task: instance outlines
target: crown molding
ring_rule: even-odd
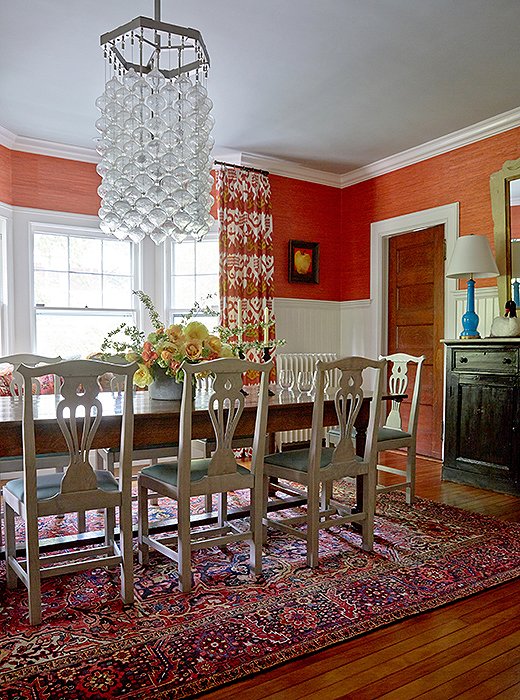
[[[248,153],[242,153],[242,165],[269,171],[269,173],[281,176],[334,187],[338,188],[341,187],[341,176],[337,174],[305,167],[296,163],[277,158]]]
[[[520,107],[514,109],[460,130],[409,149],[397,154],[344,174],[340,178],[342,188],[379,176],[428,159],[504,132],[520,126]]]
[[[58,158],[93,163],[98,163],[100,159],[96,150],[89,148],[58,143],[42,140],[25,137],[16,137],[14,150]]]
[[[452,133],[341,175],[306,167],[290,161],[251,153],[241,153],[232,149],[216,147],[214,153],[214,159],[232,160],[236,164],[267,170],[272,174],[338,188],[344,188],[391,172],[493,136],[520,126],[520,107],[514,109]],[[54,157],[93,163],[99,162],[99,157],[95,149],[18,136],[0,125],[0,144],[10,149]]]
[[[26,137],[17,135],[0,125],[0,144],[12,150],[53,157],[85,162],[95,163],[99,163],[99,156],[95,149],[59,143]]]
[[[0,125],[0,145],[1,145],[9,149],[13,150],[17,138],[15,134],[6,128]]]

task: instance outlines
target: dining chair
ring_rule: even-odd
[[[16,398],[21,397],[23,386],[23,378],[17,369],[22,363],[28,366],[36,366],[40,364],[56,363],[61,361],[61,357],[50,357],[28,353],[19,353],[0,357],[0,365],[10,365],[12,369],[5,379],[2,389],[9,396]],[[68,461],[65,455],[37,455],[37,469],[53,468],[61,472]],[[23,462],[21,457],[5,457],[0,459],[0,476],[4,478],[13,473],[21,472],[23,468]],[[32,385],[33,394],[40,395],[42,388],[40,380],[35,378]],[[84,531],[84,521],[79,514],[78,525],[79,531]],[[0,545],[2,542],[1,512],[0,515]],[[58,388],[55,376],[53,390],[55,394]]]
[[[7,588],[14,589],[19,578],[28,588],[30,625],[35,625],[41,622],[41,581],[45,578],[102,566],[111,567],[121,564],[121,592],[124,603],[133,603],[132,533],[131,502],[131,456],[133,437],[133,397],[130,386],[137,365],[118,366],[117,371],[126,375],[126,390],[124,394],[120,437],[121,453],[121,469],[117,480],[109,471],[94,470],[89,460],[89,453],[98,428],[103,420],[102,405],[98,397],[97,377],[105,371],[114,371],[114,365],[93,360],[72,360],[39,367],[19,366],[18,370],[24,380],[24,386],[30,386],[33,378],[50,372],[61,377],[61,397],[56,406],[56,417],[68,449],[69,461],[64,473],[41,475],[37,474],[35,419],[31,392],[23,391],[23,478],[8,481],[4,488]],[[38,517],[47,516],[100,508],[105,510],[105,545],[40,557],[38,533]],[[15,536],[15,516],[20,516],[25,521],[25,545],[24,560],[18,560]],[[120,544],[115,541],[115,508],[119,508]]]
[[[422,373],[422,366],[426,356],[417,357],[403,353],[397,353],[380,357],[388,362],[390,372],[388,380],[389,394],[406,394],[410,378],[409,367],[415,365],[415,374],[409,415],[406,430],[403,427],[401,412],[402,401],[392,400],[391,407],[383,426],[379,428],[377,439],[377,452],[405,448],[407,452],[405,469],[377,464],[378,476],[384,472],[403,477],[404,481],[387,485],[377,483],[377,494],[397,490],[405,490],[407,503],[412,504],[415,497],[416,455],[416,448]]]
[[[213,547],[223,547],[235,541],[250,541],[250,566],[257,577],[261,572],[262,538],[262,470],[264,454],[268,401],[268,383],[272,362],[260,364],[234,358],[222,358],[195,364],[184,362],[181,366],[185,376],[179,425],[179,452],[177,462],[162,463],[144,468],[138,476],[138,526],[139,560],[142,565],[148,564],[150,546],[178,564],[180,590],[187,593],[192,588],[191,555],[192,550]],[[216,448],[210,458],[192,459],[193,404],[191,387],[193,374],[211,372],[214,377],[207,408],[216,440]],[[237,463],[232,448],[233,438],[245,406],[245,398],[242,392],[242,374],[251,370],[259,372],[261,376],[255,422],[251,470]],[[178,511],[178,536],[154,539],[148,535],[148,502],[147,493],[149,489],[177,501]],[[216,527],[193,532],[190,516],[190,499],[194,496],[203,496],[221,493]],[[227,519],[225,500],[227,492],[249,488],[251,514],[248,527],[240,528]]]
[[[361,525],[363,549],[370,552],[373,545],[377,443],[377,428],[379,424],[384,376],[385,360],[376,361],[361,357],[348,357],[330,362],[318,361],[316,369],[316,385],[312,421],[310,448],[268,454],[264,460],[264,480],[263,499],[264,525],[306,541],[307,565],[314,569],[319,564],[319,531],[347,523],[357,523]],[[271,518],[267,513],[269,482],[272,478],[292,482],[306,487],[307,506],[305,515],[289,515],[283,518]],[[339,375],[338,386],[333,395],[339,433],[338,444],[334,447],[323,447],[323,421],[326,373],[335,369]],[[360,512],[352,512],[349,507],[330,498],[333,482],[348,477],[359,477],[363,479],[363,499]],[[370,416],[367,430],[364,457],[357,456],[352,435],[355,422],[363,402],[369,371],[373,374],[372,380],[375,387],[370,404]],[[300,528],[306,524],[306,531]]]

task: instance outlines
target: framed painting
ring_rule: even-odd
[[[289,240],[289,265],[288,276],[289,282],[300,282],[319,283],[319,243],[299,240]]]

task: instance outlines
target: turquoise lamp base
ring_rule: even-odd
[[[472,339],[481,337],[477,329],[479,320],[479,318],[474,309],[474,291],[475,283],[473,279],[469,279],[467,283],[467,309],[462,318],[463,331],[460,335],[460,339]]]

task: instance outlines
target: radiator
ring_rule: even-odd
[[[314,371],[317,362],[322,361],[329,362],[337,359],[337,353],[287,353],[276,355],[276,367],[277,373],[284,369],[289,369],[293,370],[295,379],[294,395],[298,394],[296,383],[298,372],[303,371]],[[311,431],[308,429],[305,430],[278,432],[275,439],[277,450],[281,451],[284,444],[298,442],[302,442],[310,440]],[[336,376],[332,376],[328,378],[330,386],[336,386],[337,382]]]

